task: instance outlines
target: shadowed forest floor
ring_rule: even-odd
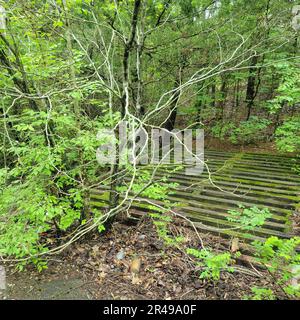
[[[258,270],[250,264],[236,265],[237,271],[233,273],[223,272],[219,281],[215,282],[199,279],[199,270],[192,259],[183,250],[179,250],[173,247],[166,247],[162,241],[158,238],[157,233],[150,219],[144,218],[138,225],[130,226],[117,222],[107,234],[101,237],[96,235],[71,247],[60,256],[56,257],[49,261],[49,268],[41,273],[29,268],[23,273],[16,272],[13,266],[7,269],[7,291],[1,294],[3,299],[125,299],[241,299],[246,295],[251,293],[251,287],[258,286],[271,288],[276,292],[278,288],[268,281],[264,270]],[[206,234],[200,234],[205,245],[220,251],[230,250],[231,244],[229,240]],[[199,245],[196,234],[180,221],[181,226],[177,223],[173,226],[172,233],[179,235],[185,235],[186,239],[184,246],[195,246]],[[141,267],[139,273],[134,277],[130,271],[130,264],[137,255],[141,261]]]

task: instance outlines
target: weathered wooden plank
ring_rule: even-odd
[[[187,195],[189,199],[185,201],[189,202],[192,198],[192,200],[202,201],[206,201],[223,203],[240,204],[248,207],[255,206],[264,206],[262,205],[268,206],[269,202],[252,198],[246,197],[242,199],[238,200],[230,199],[223,196],[223,197],[212,196],[203,194],[196,195],[194,194],[188,194],[181,192],[176,191],[175,194],[177,198],[178,196],[178,201],[180,201],[180,199],[187,199]],[[282,213],[289,214],[290,212],[290,208],[287,208],[283,206],[275,205],[277,206],[273,205],[272,206],[278,213]]]
[[[205,209],[197,207],[188,206],[186,207],[180,208],[179,210],[183,212],[188,212],[195,215],[195,217],[198,216],[203,216],[201,215],[208,216],[217,218],[221,220],[229,221],[226,219],[231,217],[231,215],[227,213],[224,213],[214,210]],[[264,228],[284,232],[287,228],[285,224],[281,222],[275,222],[268,220],[264,223]]]
[[[231,185],[236,186],[247,187],[259,190],[263,190],[276,192],[288,195],[292,195],[296,196],[297,194],[298,188],[293,186],[284,186],[285,188],[279,183],[258,183],[253,179],[250,181],[246,179],[232,178],[228,177],[228,175],[212,175],[212,179],[214,183],[222,185]],[[208,176],[207,174],[203,174],[203,177],[199,177],[187,176],[181,173],[177,173],[171,178],[169,178],[171,182],[186,183],[190,184],[197,183],[202,186],[205,180],[207,180]],[[155,176],[161,177],[167,174],[160,171],[159,170]]]

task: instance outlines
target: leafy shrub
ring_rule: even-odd
[[[153,219],[153,223],[156,227],[158,235],[164,242],[166,246],[177,246],[185,240],[182,236],[177,236],[175,237],[169,233],[169,224],[173,222],[172,218],[168,215],[160,213],[150,213],[150,217]]]
[[[295,286],[290,282],[294,278],[299,278],[300,274],[300,268],[299,270],[300,260],[300,255],[297,249],[300,244],[300,238],[296,237],[291,239],[280,239],[274,236],[269,238],[264,242],[257,241],[253,242],[254,247],[256,251],[255,255],[256,255],[259,261],[264,264],[271,274],[273,279],[276,279],[276,283],[281,290],[282,290],[284,294],[290,297],[300,297],[300,285]]]
[[[281,61],[279,62],[275,62],[274,65],[276,73],[280,76],[280,82],[278,87],[276,91],[276,96],[271,100],[267,102],[267,107],[271,113],[276,113],[282,109],[284,105],[290,106],[294,105],[300,101],[300,93],[299,89],[300,81],[299,69],[298,65],[293,64],[291,61]]]
[[[284,152],[291,152],[300,151],[300,117],[296,117],[285,121],[281,126],[277,128],[275,135],[276,139],[276,144],[279,151]]]
[[[230,136],[229,135],[229,140],[234,144],[241,144],[245,143],[248,144],[260,141],[264,139],[265,139],[265,132],[268,127],[271,123],[271,121],[267,119],[261,118],[254,116],[253,116],[247,121],[240,122],[239,126],[233,130]]]
[[[234,129],[236,129],[236,125],[234,123],[230,122],[226,123],[221,122],[217,122],[211,129],[211,132],[214,137],[223,140],[231,134]]]
[[[272,217],[272,215],[269,210],[268,208],[263,208],[261,209],[255,206],[254,207],[246,208],[242,205],[238,205],[241,210],[229,210],[228,212],[231,216],[227,217],[228,221],[240,224],[241,229],[250,231],[257,227],[263,226],[265,222],[265,220]]]
[[[205,270],[200,273],[200,278],[211,279],[215,281],[219,280],[221,271],[233,272],[234,270],[231,266],[230,268],[231,257],[230,253],[226,253],[218,254],[212,252],[206,249],[200,250],[188,248],[187,253],[197,258],[199,261],[197,264]]]
[[[12,256],[16,258],[31,257],[33,262],[42,264],[35,256],[48,251],[48,243],[43,235],[51,230],[64,231],[80,222],[86,213],[90,213],[84,201],[89,185],[97,181],[97,173],[100,167],[96,160],[95,153],[101,142],[97,140],[97,131],[110,121],[108,117],[92,120],[84,117],[80,119],[81,123],[80,128],[74,116],[65,114],[65,110],[62,106],[59,112],[52,111],[51,116],[45,112],[35,112],[31,110],[25,110],[21,117],[21,122],[15,128],[19,136],[19,141],[12,142],[9,152],[16,157],[10,168],[2,169],[0,173],[0,257]]]
[[[253,287],[251,290],[253,294],[252,296],[245,296],[244,299],[247,300],[275,300],[276,298],[272,290],[271,289],[267,289],[263,288]]]
[[[247,121],[241,121],[238,125],[233,123],[234,122],[229,122],[225,123],[221,122],[216,123],[212,128],[212,134],[213,136],[222,140],[229,139],[230,142],[234,144],[244,144],[244,143],[248,144],[260,141],[266,138],[266,130],[271,123],[271,121],[267,119],[256,117],[258,116],[253,116]]]

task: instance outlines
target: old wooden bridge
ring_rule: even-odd
[[[180,207],[175,207],[174,211],[184,215],[194,222],[195,226],[201,231],[214,233],[226,237],[233,237],[243,239],[246,244],[254,240],[263,240],[273,235],[282,238],[288,238],[293,236],[292,216],[300,212],[300,177],[291,169],[297,164],[296,160],[290,157],[279,155],[210,151],[206,151],[205,158],[210,174],[207,169],[200,176],[187,176],[183,169],[173,174],[168,180],[177,184],[176,190],[167,198],[172,201],[181,203]],[[239,204],[248,207],[268,207],[273,216],[266,220],[263,227],[255,228],[250,235],[240,230],[238,224],[228,221],[228,211],[239,208]],[[92,190],[91,205],[95,207],[105,207],[105,197],[103,197],[103,190]],[[139,213],[150,211],[142,203],[142,198],[131,206]],[[157,179],[165,175],[163,167],[156,174]]]

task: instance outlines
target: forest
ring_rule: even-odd
[[[300,296],[300,136],[300,2],[291,0],[0,0],[0,299],[89,299],[138,300],[298,300]]]

